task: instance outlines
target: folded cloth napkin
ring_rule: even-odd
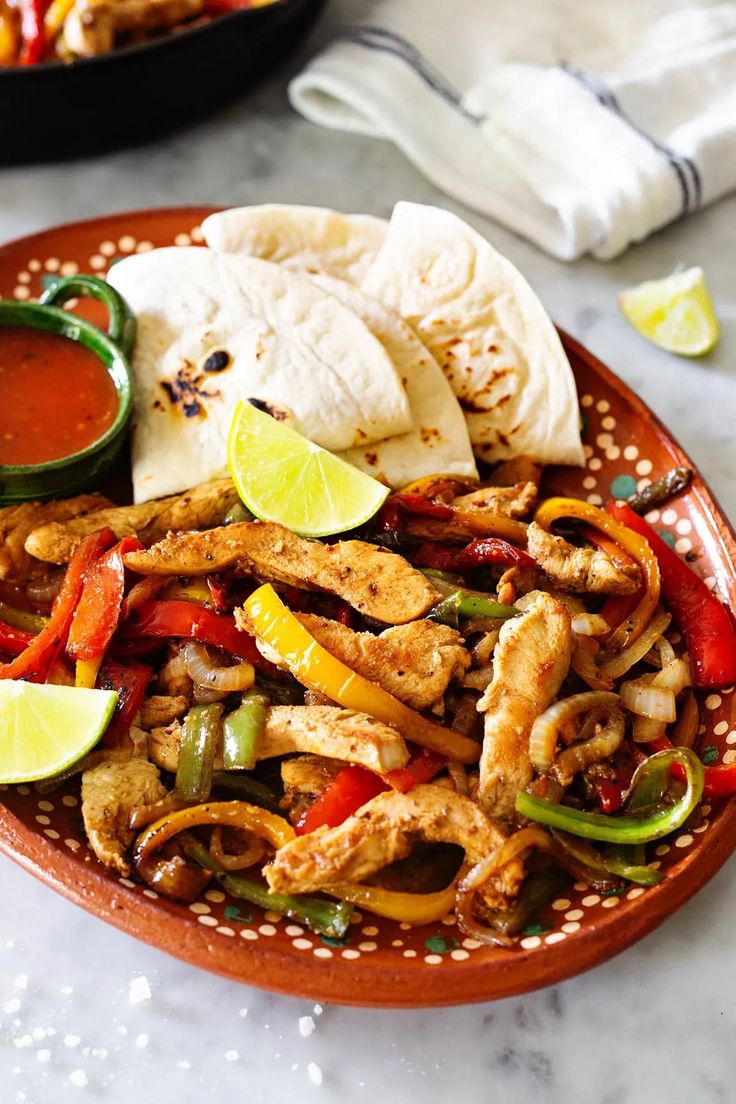
[[[658,228],[736,188],[736,3],[707,0],[519,0],[386,0],[343,3],[336,6],[337,30],[328,44],[289,85],[291,103],[317,124],[393,140],[436,185],[471,207],[494,218],[563,260],[589,253],[609,259]]]

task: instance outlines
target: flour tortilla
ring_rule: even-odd
[[[583,464],[577,396],[573,376],[557,332],[533,290],[513,265],[468,225],[453,214],[433,207],[401,202],[394,209],[385,242],[362,283],[362,291],[398,312],[414,329],[442,367],[463,408],[475,454],[489,462],[526,454],[543,463]]]
[[[355,284],[359,284],[383,243],[388,225],[385,220],[366,215],[349,215],[319,207],[270,204],[230,209],[207,217],[201,225],[205,240],[210,248],[221,253],[242,253],[281,264],[296,271],[325,274]]]
[[[396,369],[406,390],[412,415],[413,427],[409,432],[367,445],[349,449],[341,454],[344,459],[393,488],[399,488],[424,476],[445,473],[477,478],[477,472],[463,413],[438,364],[410,327],[395,313],[376,300],[370,299],[351,285],[328,276],[312,276],[314,281],[358,316],[384,347]]]
[[[219,255],[207,249],[170,247],[128,257],[111,268],[107,280],[126,298],[138,319],[138,337],[134,354],[133,477],[135,503],[178,492],[226,473],[226,439],[237,401],[254,397],[270,404],[302,434],[336,452],[408,431],[412,424],[408,400],[400,379],[383,346],[353,313],[307,278],[270,263],[250,257]],[[225,351],[231,360],[222,371],[204,371],[204,363],[214,351]]]

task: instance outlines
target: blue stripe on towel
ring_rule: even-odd
[[[391,54],[401,59],[413,69],[419,77],[447,103],[455,109],[468,121],[476,125],[483,121],[483,116],[472,113],[463,105],[461,95],[431,63],[415,48],[413,44],[399,35],[384,28],[368,26],[348,26],[337,33],[336,38],[345,39],[370,49]]]
[[[691,158],[679,154],[667,146],[659,142],[637,125],[622,109],[615,95],[600,78],[589,72],[563,62],[557,67],[577,81],[596,98],[601,105],[614,112],[634,131],[667,159],[676,175],[681,189],[682,201],[681,214],[689,213],[699,207],[702,197],[702,183],[699,171]],[[692,180],[692,193],[686,170],[690,172]]]

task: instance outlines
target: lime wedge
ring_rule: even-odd
[[[375,514],[390,492],[385,486],[247,402],[240,402],[235,411],[228,438],[228,460],[230,471],[242,501],[258,519],[278,522],[301,535],[317,537],[343,532],[359,526]]]
[[[698,356],[709,352],[719,340],[719,326],[705,281],[703,270],[698,266],[675,273],[663,279],[648,281],[627,290],[619,296],[620,307],[624,315],[639,333],[656,345],[668,351],[686,356]]]
[[[72,765],[95,745],[108,725],[117,701],[117,692],[50,684],[36,684],[13,680],[0,680],[0,783],[27,782],[55,775]]]

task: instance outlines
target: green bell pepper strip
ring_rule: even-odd
[[[28,633],[35,635],[42,631],[48,623],[48,617],[38,614],[18,609],[0,601],[0,620],[5,624]]]
[[[646,865],[643,847],[609,844],[603,854],[571,833],[552,829],[552,835],[559,846],[575,860],[591,870],[603,874],[609,874],[641,885],[653,885],[658,883],[663,876],[657,871]]]
[[[233,896],[248,901],[265,910],[272,910],[304,923],[312,932],[333,939],[342,939],[348,931],[354,905],[343,901],[336,903],[309,896],[271,893],[263,883],[246,875],[229,873],[213,859],[207,847],[201,841],[193,839],[185,841],[184,847],[190,857],[206,869],[212,871],[224,889]]]
[[[215,753],[220,736],[222,707],[219,703],[194,706],[189,710],[183,728],[175,786],[175,795],[185,801],[202,802],[207,800],[211,791]]]
[[[262,782],[240,772],[214,771],[212,778],[212,788],[222,791],[237,798],[282,816],[283,810],[280,805],[278,796]]]
[[[459,617],[485,617],[501,619],[507,619],[515,616],[520,612],[515,607],[507,606],[487,598],[470,594],[459,589],[438,603],[428,615],[428,619],[457,628],[459,621]]]
[[[243,693],[241,706],[226,717],[223,726],[223,765],[225,770],[252,770],[256,762],[257,745],[265,727],[266,719],[266,709],[269,702],[268,696],[252,689]]]
[[[548,867],[528,875],[524,882],[514,905],[509,910],[498,910],[490,913],[488,918],[489,926],[505,935],[512,936],[521,932],[529,923],[533,922],[541,910],[555,899],[563,888],[571,882],[570,875],[558,867]]]
[[[642,844],[661,838],[680,827],[690,815],[701,800],[704,782],[704,768],[692,749],[674,748],[655,754],[639,765],[632,780],[630,800],[638,811],[617,816],[610,816],[587,812],[553,803],[522,791],[516,797],[515,808],[519,814],[530,819],[584,838],[619,844]],[[639,808],[636,796],[639,786],[649,783],[653,771],[658,776],[661,771],[669,771],[673,763],[679,764],[685,772],[685,791],[674,804],[668,805],[661,802]]]

